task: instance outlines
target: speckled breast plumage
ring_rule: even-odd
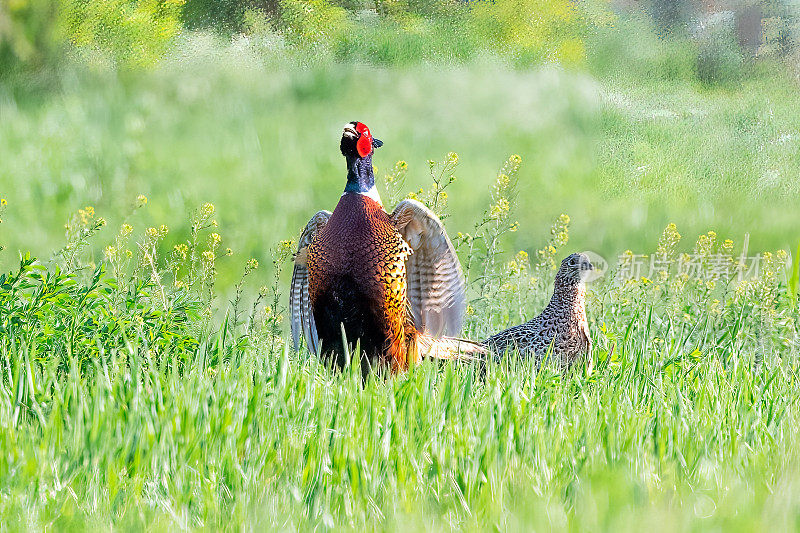
[[[323,353],[331,353],[338,358],[343,359],[342,324],[344,328],[348,344],[355,345],[357,339],[363,352],[379,362],[402,367],[406,367],[406,336],[414,331],[407,310],[405,261],[412,252],[380,204],[362,194],[346,193],[341,198],[325,227],[317,234],[308,249],[308,264],[310,296]]]

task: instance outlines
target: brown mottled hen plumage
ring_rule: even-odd
[[[382,145],[361,122],[352,122],[345,126],[340,149],[348,162],[348,184],[333,213],[321,211],[312,217],[301,236],[296,254],[291,296],[293,342],[297,349],[301,330],[309,349],[318,355],[328,357],[338,366],[345,366],[349,345],[361,344],[363,369],[388,366],[394,371],[403,370],[423,356],[448,359],[470,358],[469,353],[485,353],[485,349],[478,344],[451,338],[435,338],[441,334],[454,335],[460,333],[465,305],[464,285],[457,257],[439,219],[421,203],[411,200],[402,201],[391,215],[384,210],[375,186],[371,159],[373,148]]]
[[[588,257],[581,253],[574,253],[563,260],[555,279],[552,298],[541,314],[528,322],[512,327],[489,338],[483,343],[499,356],[515,350],[522,357],[535,357],[538,367],[549,351],[551,359],[566,369],[585,356],[591,364],[591,342],[585,308],[585,274],[594,268]]]

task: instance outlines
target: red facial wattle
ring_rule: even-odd
[[[365,124],[358,122],[355,129],[360,135],[356,145],[358,153],[360,157],[365,157],[373,152],[373,138],[368,128]]]

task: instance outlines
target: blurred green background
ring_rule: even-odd
[[[314,211],[333,208],[344,185],[345,168],[337,146],[343,123],[360,119],[385,143],[374,158],[380,178],[400,159],[409,164],[405,193],[430,185],[428,160],[442,160],[450,150],[460,155],[456,181],[449,189],[447,230],[469,232],[489,203],[489,190],[498,169],[511,153],[523,157],[515,212],[521,228],[504,244],[509,251],[538,249],[548,240],[551,221],[563,212],[572,217],[570,249],[593,249],[611,260],[625,250],[649,251],[669,221],[690,238],[711,229],[739,243],[749,233],[751,251],[794,247],[799,239],[800,145],[795,5],[784,2],[733,5],[656,1],[634,5],[562,0],[497,0],[493,2],[305,0],[210,2],[206,0],[113,0],[109,2],[2,0],[0,11],[0,195],[8,201],[0,229],[0,270],[12,269],[21,249],[47,260],[63,243],[64,223],[78,209],[89,204],[110,223],[94,242],[97,259],[125,219],[141,234],[148,226],[168,225],[167,249],[187,237],[190,212],[206,201],[216,204],[222,244],[235,252],[217,264],[224,281],[234,281],[250,256],[269,264],[269,248],[279,239],[294,238]],[[144,210],[132,209],[140,193],[150,198]],[[269,267],[257,273],[266,280]]]

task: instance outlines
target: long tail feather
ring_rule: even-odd
[[[488,354],[488,349],[479,343],[464,339],[446,337],[434,338],[428,334],[418,333],[416,340],[416,348],[419,355],[421,357],[443,360],[452,360],[466,362],[481,361],[482,357]]]

